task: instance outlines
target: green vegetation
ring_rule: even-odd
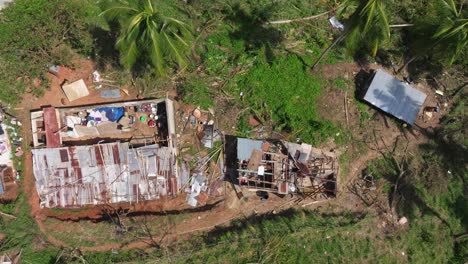
[[[212,108],[229,123],[227,132],[252,137],[254,129],[247,122],[250,115],[258,118],[264,126],[256,129],[271,128],[273,137],[298,138],[317,147],[323,143],[341,153],[340,159],[342,179],[352,171],[354,161],[369,150],[365,136],[370,136],[371,109],[357,99],[348,101],[360,116],[348,124],[326,119],[320,114],[322,97],[331,91],[350,96],[356,92],[352,79],[326,69],[311,72],[311,65],[325,54],[322,64],[344,64],[356,61],[378,61],[387,67],[407,68],[411,76],[423,76],[427,80],[449,75],[466,77],[467,9],[462,0],[430,0],[408,1],[358,0],[331,1],[211,0],[186,1],[119,0],[17,0],[0,12],[0,101],[5,105],[18,105],[26,92],[39,97],[48,85],[46,75],[47,67],[55,64],[73,65],[73,56],[89,56],[97,62],[98,70],[114,71],[121,83],[136,87],[143,96],[164,96],[169,89],[177,90],[179,100],[207,109]],[[453,107],[434,130],[421,133],[419,138],[426,143],[402,152],[400,145],[396,151],[386,150],[381,157],[369,163],[368,171],[385,183],[380,193],[398,215],[409,218],[409,226],[390,228],[383,227],[381,215],[369,209],[369,213],[356,214],[340,208],[324,208],[315,211],[301,210],[248,218],[168,247],[101,253],[86,253],[50,246],[32,218],[24,189],[15,203],[0,205],[0,210],[17,218],[0,217],[0,233],[6,236],[0,243],[0,252],[22,250],[22,263],[111,263],[140,261],[170,263],[353,263],[362,262],[395,263],[404,262],[427,263],[465,263],[468,258],[467,166],[466,101],[464,78],[445,88],[446,102]],[[66,232],[54,227],[63,222],[53,219],[43,221],[49,233],[73,246],[96,246],[108,242],[129,242],[148,233],[162,234],[168,226],[184,219],[180,216],[164,220],[148,217],[154,223],[146,230],[140,226],[126,235],[116,235],[112,221],[67,223],[81,232]],[[328,15],[336,15],[347,26],[344,32],[332,29],[327,20]],[[270,24],[269,21],[303,18],[319,14],[323,16],[292,22]],[[15,166],[23,171],[24,161],[15,157]],[[342,100],[329,105],[342,108]],[[185,146],[190,153],[196,152],[194,146]],[[404,133],[416,132],[400,126]],[[359,126],[351,127],[359,117]]]
[[[198,78],[191,78],[185,82],[179,89],[178,93],[182,96],[182,100],[187,103],[190,103],[194,105],[199,106],[203,109],[207,109],[213,106],[213,101],[214,95],[209,86],[202,79]]]
[[[83,1],[75,0],[70,1],[46,0],[17,0],[9,7],[1,11],[0,36],[0,99],[12,104],[18,103],[27,88],[37,94],[41,93],[37,91],[48,86],[45,74],[49,66],[60,63],[67,64],[73,51],[88,55],[93,52],[93,35],[89,30],[95,22],[98,8],[88,0]],[[31,84],[36,77],[43,87],[35,87]]]
[[[466,169],[452,169],[459,161],[448,161],[440,151],[436,151],[439,147],[435,141],[420,147],[420,153],[415,153],[407,161],[400,160],[396,161],[389,157],[377,160],[370,164],[368,172],[378,178],[384,179],[392,184],[391,188],[386,190],[399,215],[405,216],[410,219],[410,229],[408,235],[409,239],[416,239],[408,251],[417,260],[424,257],[438,259],[438,263],[448,261],[452,263],[463,263],[468,256],[468,240],[458,239],[468,231],[468,216],[466,212],[466,205],[468,201],[466,180],[468,180]],[[397,161],[405,167],[405,173],[399,177],[400,169],[396,165]],[[426,250],[427,244],[433,244],[437,250]],[[441,252],[444,257],[440,257]]]
[[[23,249],[23,261],[26,263],[33,263],[35,259],[42,262],[35,262],[38,263],[47,263],[51,256],[46,252],[42,252],[39,254],[34,252],[34,240],[39,233],[39,231],[34,221],[30,216],[30,209],[25,195],[21,194],[15,204],[14,214],[16,217],[15,219],[7,218],[1,218],[0,225],[1,232],[6,235],[6,237],[0,246],[0,251],[4,252],[11,249]]]
[[[164,4],[146,0],[128,1],[115,1],[111,0],[102,2],[103,13],[102,14],[109,22],[118,22],[120,29],[120,33],[116,45],[120,52],[121,63],[128,69],[132,69],[138,62],[138,66],[143,67],[147,64],[152,66],[160,76],[165,76],[167,67],[186,67],[191,46],[192,35],[187,24],[178,19],[165,15],[171,11],[167,8],[164,9]]]
[[[467,12],[463,5],[463,1],[447,0],[439,0],[429,4],[428,13],[430,15],[418,17],[417,22],[411,33],[414,34],[411,38],[414,57],[408,60],[407,64],[417,59],[428,57],[432,60],[440,61],[448,65],[452,64],[459,59],[461,64],[466,64],[466,46],[468,43],[468,25]]]
[[[261,113],[264,120],[272,119],[277,125],[278,131],[284,131],[295,134],[308,142],[320,143],[338,130],[329,122],[320,119],[317,113],[315,101],[321,92],[322,81],[318,78],[310,75],[304,70],[304,66],[297,56],[292,55],[286,57],[276,58],[271,64],[265,63],[259,63],[253,66],[250,71],[237,82],[238,86],[238,91],[245,93],[245,99],[248,105],[255,110]],[[297,111],[299,107],[302,111]]]
[[[377,0],[362,1],[360,0],[348,0],[343,2],[343,8],[339,11],[346,19],[346,14],[342,13],[352,12],[346,24],[348,28],[345,32],[346,47],[353,53],[360,51],[364,48],[370,50],[373,57],[375,57],[380,46],[389,40],[391,34],[386,11],[386,5],[392,5],[391,1]]]

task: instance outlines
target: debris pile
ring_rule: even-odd
[[[237,144],[237,164],[235,164],[237,173],[237,183],[242,187],[254,191],[263,191],[272,192],[280,194],[301,194],[314,199],[327,199],[335,196],[337,187],[336,180],[338,170],[337,163],[337,159],[335,153],[316,149],[307,144],[299,144],[277,140],[257,140],[242,138],[236,138]]]
[[[17,182],[19,179],[19,172],[15,170],[13,160],[14,156],[19,157],[25,154],[21,148],[22,139],[18,134],[14,126],[21,126],[22,124],[15,117],[8,113],[5,106],[4,108],[0,102],[0,199],[4,201],[10,201],[16,199],[18,189]]]
[[[168,136],[168,121],[166,107],[169,101],[164,99],[156,100],[133,101],[129,102],[77,107],[58,108],[50,107],[46,107],[39,111],[35,111],[31,113],[34,146],[37,147],[44,145],[48,147],[57,147],[72,141],[74,145],[78,144],[77,139],[81,141],[96,138],[115,138],[128,140],[133,138],[136,143],[152,143],[166,140]]]

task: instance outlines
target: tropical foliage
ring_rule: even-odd
[[[111,0],[100,3],[104,11],[100,14],[111,22],[115,21],[119,23],[120,27],[120,32],[116,44],[121,56],[121,63],[128,69],[134,69],[135,65],[142,66],[148,64],[155,68],[157,73],[162,76],[166,74],[167,68],[176,67],[186,67],[189,58],[188,56],[192,46],[192,36],[189,25],[176,18],[167,16],[161,11],[160,6],[151,0]]]
[[[368,49],[371,51],[372,56],[376,56],[379,47],[389,39],[391,34],[386,9],[386,5],[391,4],[391,1],[379,0],[347,0],[342,3],[342,7],[339,8],[338,13],[346,18],[348,13],[349,17],[347,16],[345,36],[346,45],[349,51],[353,53],[363,48]]]
[[[384,3],[389,1],[379,0],[345,0],[338,8],[337,13],[339,17],[345,20],[345,27],[344,32],[339,35],[328,48],[324,50],[312,66],[313,69],[330,50],[343,40],[345,40],[348,53],[354,55],[359,52],[361,57],[366,50],[366,52],[370,50],[373,57],[375,57],[380,46],[389,40],[390,36],[390,28]]]
[[[98,8],[88,0],[84,1],[74,0],[68,1],[50,0],[17,0],[9,7],[1,11],[0,30],[0,98],[9,102],[16,102],[34,78],[38,78],[42,81],[43,87],[47,85],[44,76],[48,66],[61,63],[67,64],[72,49],[86,55],[92,54],[93,48],[93,37],[90,30],[98,13]]]
[[[281,136],[327,146],[343,153],[340,157],[340,172],[346,175],[347,168],[341,164],[352,164],[355,156],[368,157],[353,149],[364,145],[372,124],[380,117],[356,99],[343,102],[336,98],[352,98],[354,73],[341,74],[341,66],[352,62],[352,55],[382,57],[389,51],[399,59],[415,56],[418,63],[443,60],[448,64],[432,68],[435,73],[456,72],[460,76],[466,76],[466,9],[460,0],[385,1],[381,0],[298,0],[282,1],[260,0],[199,0],[195,1],[117,0],[97,0],[17,0],[0,13],[0,100],[4,103],[20,103],[22,93],[37,91],[29,85],[36,76],[46,85],[46,66],[59,63],[67,64],[71,54],[78,53],[98,59],[103,48],[110,48],[113,54],[107,54],[112,61],[119,59],[124,67],[110,65],[111,71],[128,79],[130,69],[134,74],[126,83],[138,87],[143,95],[150,96],[165,94],[164,88],[176,86],[180,101],[216,109],[216,115],[229,125],[226,129],[247,136]],[[27,197],[24,193],[14,203],[0,206],[2,212],[14,215],[16,219],[0,218],[0,233],[6,236],[0,242],[0,251],[21,250],[24,263],[109,263],[139,261],[155,261],[165,263],[312,262],[410,262],[465,263],[468,257],[467,172],[467,148],[464,86],[455,82],[444,90],[449,106],[454,102],[453,111],[442,120],[427,144],[413,147],[408,154],[407,172],[396,188],[395,179],[399,174],[392,159],[379,159],[371,162],[372,172],[386,182],[380,194],[383,199],[395,189],[398,196],[397,213],[409,219],[409,224],[389,231],[382,226],[381,215],[370,209],[368,214],[352,214],[335,206],[314,211],[303,210],[251,217],[207,234],[194,235],[193,239],[167,248],[98,253],[76,253],[80,250],[58,248],[43,242],[47,238],[31,217]],[[282,24],[272,24],[268,21],[312,16],[332,10],[346,26],[345,32],[332,30],[325,15],[314,19]],[[345,45],[335,45],[324,64],[339,64],[310,73],[310,66],[323,48],[341,40]],[[74,241],[70,227],[67,232],[59,231],[46,233],[58,239],[69,236],[69,241]],[[263,124],[253,129],[247,121],[249,116],[255,116]],[[105,241],[96,236],[92,238],[93,245],[105,245]],[[393,29],[392,23],[415,24],[408,27]],[[100,230],[94,226],[85,232],[77,231],[81,236]],[[194,64],[189,57],[193,52],[201,56]],[[186,67],[186,71],[171,75],[172,70]],[[335,114],[341,118],[329,120],[323,116]],[[348,108],[350,123],[342,121]],[[193,28],[199,33],[196,49]],[[80,239],[75,247],[89,242]],[[166,73],[175,78],[158,78]],[[105,70],[97,62],[98,71]]]
[[[423,57],[429,54],[435,59],[449,65],[453,64],[456,60],[460,58],[461,54],[466,51],[466,46],[468,43],[468,23],[467,12],[463,7],[463,1],[457,4],[454,0],[437,0],[430,4],[428,10],[428,15],[418,18],[416,22],[415,27],[411,29],[412,38],[411,38],[414,56],[410,62],[419,57]]]

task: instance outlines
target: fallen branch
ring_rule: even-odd
[[[311,67],[311,70],[315,69],[314,68],[322,59],[334,46],[345,38],[347,34],[347,32],[344,32],[330,44],[330,46],[326,48],[315,62]]]
[[[347,127],[349,124],[348,112],[347,101],[347,92],[345,92],[344,101],[345,112],[346,122]]]
[[[0,212],[0,216],[1,215],[9,218],[16,219],[16,216],[12,215],[2,212]]]
[[[317,15],[301,18],[287,20],[283,20],[273,21],[266,22],[266,24],[286,24],[295,22],[299,22],[303,21],[312,20],[328,14],[332,11],[328,11]]]
[[[397,24],[393,25],[389,25],[390,28],[398,28],[407,27],[411,27],[415,25],[413,24]]]

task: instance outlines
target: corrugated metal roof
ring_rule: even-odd
[[[37,190],[41,199],[41,205],[47,207],[79,207],[85,205],[124,202],[134,202],[157,199],[162,196],[174,196],[179,191],[174,152],[170,148],[153,145],[137,148],[131,148],[128,143],[117,143],[113,143],[85,146],[80,146],[53,148],[33,149],[33,166]]]
[[[47,107],[43,109],[43,111],[44,121],[46,133],[46,141],[47,147],[57,147],[61,145],[61,142],[59,132],[59,127],[57,119],[56,112],[54,107]]]
[[[244,138],[237,138],[237,158],[240,160],[246,160],[250,158],[254,149],[262,150],[262,145],[263,141]]]
[[[382,70],[377,70],[364,98],[364,100],[390,114],[410,124],[414,124],[417,116],[426,99],[427,95],[405,83],[402,82]]]

